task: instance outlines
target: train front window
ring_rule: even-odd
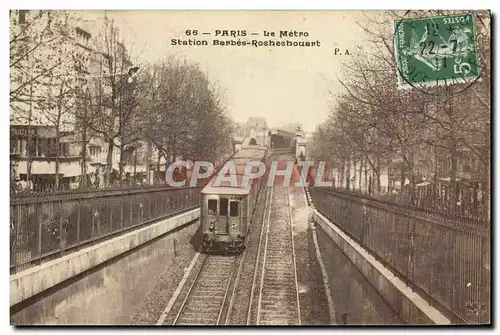
[[[220,216],[227,216],[228,212],[228,199],[226,198],[221,198],[220,201],[220,210],[219,212]]]
[[[232,201],[231,203],[230,201],[230,216],[233,217],[237,217],[238,215],[239,203],[237,202]]]
[[[208,202],[208,214],[214,216],[217,214],[217,200],[211,199],[209,199]]]

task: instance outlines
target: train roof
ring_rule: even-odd
[[[245,144],[240,150],[234,154],[232,158],[238,158],[245,157],[249,158],[251,157],[260,156],[262,160],[263,157],[264,158],[267,152],[267,147],[263,146],[255,145],[250,145],[246,146]]]
[[[262,146],[253,145],[251,146],[245,146],[239,151],[229,160],[225,164],[209,182],[203,189],[201,193],[204,194],[224,194],[245,195],[250,192],[251,186],[255,179],[250,179],[246,186],[242,185],[246,164],[251,161],[262,161],[265,157],[267,153],[267,148]],[[230,176],[230,173],[234,171],[236,178],[236,185],[231,185],[231,181],[227,180],[221,181],[219,185],[214,185],[215,182],[221,171],[226,171],[226,176]],[[229,166],[234,165],[234,170]],[[256,167],[251,171],[256,172]]]

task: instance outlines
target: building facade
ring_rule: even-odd
[[[11,35],[11,50],[15,51],[11,56],[10,143],[11,181],[26,183],[24,187],[39,188],[43,185],[53,185],[57,169],[59,173],[58,184],[64,188],[74,188],[81,184],[83,174],[90,179],[96,179],[95,175],[99,173],[99,168],[106,165],[107,147],[102,135],[91,131],[89,127],[83,131],[87,121],[84,109],[89,107],[89,101],[84,101],[87,97],[87,93],[92,92],[99,88],[102,93],[109,94],[109,88],[101,84],[104,65],[109,56],[97,48],[96,37],[105,27],[106,18],[87,20],[78,17],[79,13],[67,13],[63,11],[10,11]],[[42,30],[50,26],[54,34],[61,32],[60,43],[64,43],[68,58],[76,57],[82,60],[83,67],[68,70],[68,80],[77,87],[84,88],[74,94],[72,101],[56,111],[47,109],[37,102],[37,97],[48,95],[57,96],[57,92],[46,91],[46,87],[53,82],[49,75],[45,82],[36,81],[26,76],[25,72],[40,71],[35,64],[51,56],[49,49],[56,47],[48,42],[37,45],[35,40],[43,41]],[[66,62],[72,62],[63,58],[60,62],[55,64],[59,76],[64,75],[67,68]],[[116,149],[112,158],[114,168],[118,168],[119,153]],[[22,53],[34,45],[41,51],[35,53]],[[64,31],[56,25],[66,23],[70,27]],[[114,145],[119,146],[119,138]],[[53,26],[48,25],[49,20]]]

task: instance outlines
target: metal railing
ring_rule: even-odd
[[[125,188],[113,188],[94,190],[74,190],[63,192],[40,193],[27,195],[17,195],[11,198],[10,207],[11,213],[10,222],[10,269],[12,274],[87,246],[166,217],[174,215],[200,206],[201,200],[200,192],[203,187],[185,188],[172,188],[167,185]]]
[[[357,194],[324,188],[311,188],[311,196],[317,209],[370,252],[383,263],[390,268],[409,285],[427,297],[429,302],[451,316],[453,323],[481,324],[490,322],[490,222],[473,218],[448,216],[438,213],[420,210],[378,200]]]
[[[438,191],[438,186],[431,185],[420,192],[415,190],[412,194],[408,188],[402,191],[392,191],[387,187],[381,187],[380,192],[368,192],[370,190],[350,188],[350,189],[335,187],[336,190],[375,199],[382,202],[392,203],[409,208],[436,213],[456,218],[471,220],[476,220],[487,221],[490,215],[488,205],[488,197],[483,196],[479,200],[477,196],[478,190],[471,186],[467,185],[457,188],[458,198],[458,203],[454,204],[450,198],[449,191],[445,194]],[[476,194],[476,196],[471,195]]]
[[[91,245],[165,218],[199,207],[201,203],[201,190],[233,155],[227,153],[215,163],[216,167],[210,177],[198,180],[196,187],[173,188],[163,181],[148,186],[129,183],[118,183],[104,188],[80,187],[72,189],[61,186],[57,188],[47,184],[39,189],[25,190],[15,193],[11,188],[10,211],[10,274],[16,273],[50,260],[57,258],[86,246]],[[190,179],[185,184],[189,185]]]

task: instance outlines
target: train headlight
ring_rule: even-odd
[[[236,229],[236,223],[232,223],[231,226],[232,229]]]
[[[212,231],[214,230],[215,226],[214,222],[211,222],[209,226],[209,230]]]

